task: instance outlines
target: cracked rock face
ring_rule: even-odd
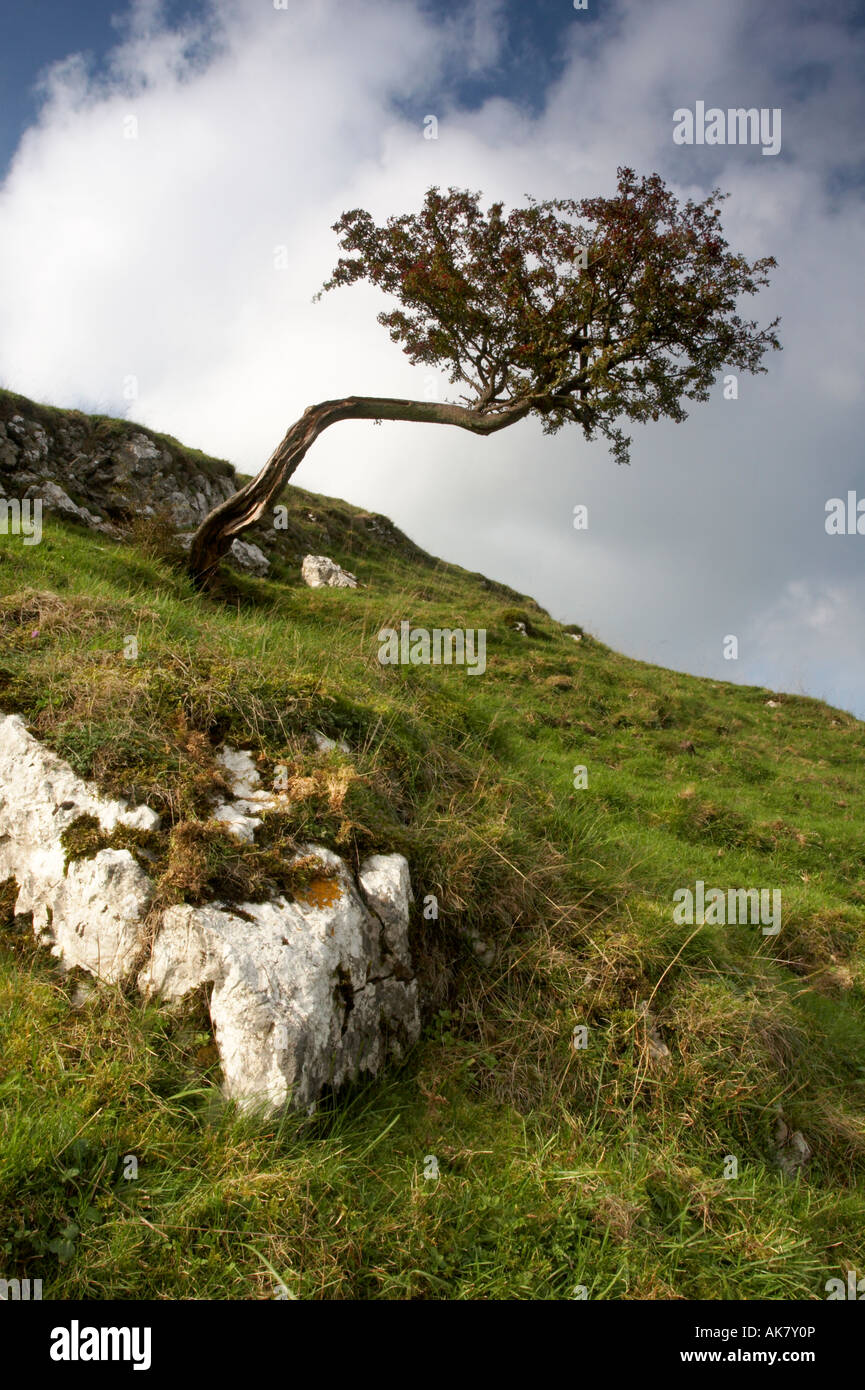
[[[50,481],[46,481],[41,484],[31,486],[24,496],[29,499],[41,499],[44,509],[107,534],[116,535],[116,528],[104,522],[101,517],[92,513],[86,508],[77,506],[59,485]]]
[[[212,986],[210,1009],[225,1076],[226,1093],[245,1107],[277,1108],[289,1101],[298,1107],[310,1108],[324,1088],[379,1069],[389,1052],[397,1056],[420,1035],[417,984],[412,977],[407,940],[409,892],[407,863],[401,855],[377,856],[361,868],[361,891],[370,886],[366,903],[342,859],[323,847],[305,846],[335,873],[315,880],[298,900],[243,905],[240,913],[227,904],[168,908],[150,960],[139,978],[144,993],[177,1000],[204,984]]]
[[[324,1088],[379,1070],[389,1055],[399,1057],[421,1032],[418,993],[408,945],[409,904],[412,898],[407,861],[400,854],[374,855],[363,862],[357,882],[340,856],[313,844],[303,850],[320,860],[323,871],[291,900],[281,897],[265,903],[180,905],[163,910],[154,924],[152,945],[143,929],[153,890],[148,876],[127,850],[107,848],[64,869],[63,831],[83,814],[93,815],[108,834],[120,824],[154,830],[160,819],[153,810],[106,799],[28,733],[19,716],[0,717],[0,882],[13,877],[20,886],[15,913],[32,913],[35,932],[68,967],[79,966],[106,983],[122,983],[135,977],[144,994],[176,1002],[202,986],[210,987],[210,1010],[228,1095],[246,1108],[312,1107]],[[224,805],[249,823],[244,838],[252,839],[259,822],[253,813],[282,800],[260,789],[260,777],[250,753],[225,747],[219,758],[235,800]]]
[[[186,451],[172,449],[135,425],[100,436],[86,419],[60,413],[45,425],[0,401],[0,495],[42,497],[46,509],[110,535],[117,534],[115,523],[124,523],[136,516],[151,516],[169,509],[178,529],[197,526],[212,508],[236,492],[237,478],[231,465],[214,460],[200,464]],[[261,563],[255,556],[245,556],[249,562]]]

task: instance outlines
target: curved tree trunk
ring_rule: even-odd
[[[341,420],[383,419],[454,425],[479,434],[491,434],[514,423],[528,414],[532,404],[527,401],[487,414],[461,406],[394,398],[348,397],[311,406],[288,431],[259,474],[230,498],[213,509],[195,532],[189,554],[189,568],[196,583],[201,586],[207,584],[236,536],[262,517],[301,462],[314,441],[327,427]]]

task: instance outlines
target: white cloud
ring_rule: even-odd
[[[861,584],[825,583],[818,581],[789,580],[777,597],[754,615],[742,645],[745,653],[743,679],[751,683],[810,694],[850,708],[865,687],[865,614]]]

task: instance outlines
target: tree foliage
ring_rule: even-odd
[[[774,257],[750,261],[729,249],[720,225],[721,192],[715,189],[703,202],[680,202],[657,174],[638,178],[630,168],[620,168],[614,196],[527,202],[507,213],[499,201],[483,213],[478,193],[430,188],[420,211],[390,218],[381,226],[363,209],[347,211],[334,226],[344,254],[320,292],[366,280],[395,298],[399,304],[377,316],[412,362],[447,370],[451,382],[462,386],[461,403],[481,415],[509,414],[520,403],[542,418],[544,430],[552,434],[568,422],[580,424],[587,439],[605,436],[619,461],[628,461],[630,440],[617,422],[686,418],[685,400],[705,401],[721,369],[763,373],[764,352],[779,347],[776,318],[766,329],[738,314],[737,301],[766,285]]]

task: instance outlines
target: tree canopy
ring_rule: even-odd
[[[419,212],[390,218],[381,226],[362,208],[344,213],[334,227],[344,252],[324,290],[366,280],[398,299],[400,305],[377,316],[412,362],[448,370],[450,381],[463,387],[462,403],[484,414],[507,411],[526,401],[550,434],[569,421],[582,425],[586,437],[606,436],[619,460],[627,460],[629,442],[616,420],[686,419],[685,400],[706,400],[721,367],[760,373],[765,350],[779,347],[775,320],[763,330],[737,313],[738,297],[758,293],[776,262],[771,255],[751,262],[729,250],[720,225],[721,192],[715,189],[704,201],[680,203],[657,174],[638,178],[631,169],[621,168],[613,197],[534,200],[505,214],[503,203],[493,203],[484,215],[478,193],[430,188]]]
[[[680,201],[657,174],[639,177],[629,168],[619,168],[615,194],[581,199],[533,199],[507,213],[499,201],[483,213],[480,193],[430,187],[419,211],[388,218],[381,226],[363,208],[345,212],[333,227],[343,254],[318,295],[365,280],[397,301],[377,317],[412,363],[445,370],[460,394],[455,402],[352,396],[311,405],[288,431],[258,475],[207,517],[193,537],[189,566],[198,581],[210,576],[234,537],[260,518],[324,428],[343,419],[384,419],[452,425],[489,435],[531,414],[541,418],[545,433],[554,433],[567,423],[579,424],[586,438],[605,437],[619,462],[628,462],[631,442],[621,423],[687,418],[686,401],[705,401],[721,369],[759,373],[767,350],[779,348],[776,319],[764,328],[739,314],[738,301],[768,285],[773,256],[752,260],[730,250],[721,227],[720,206],[726,195],[715,189],[702,202]]]

